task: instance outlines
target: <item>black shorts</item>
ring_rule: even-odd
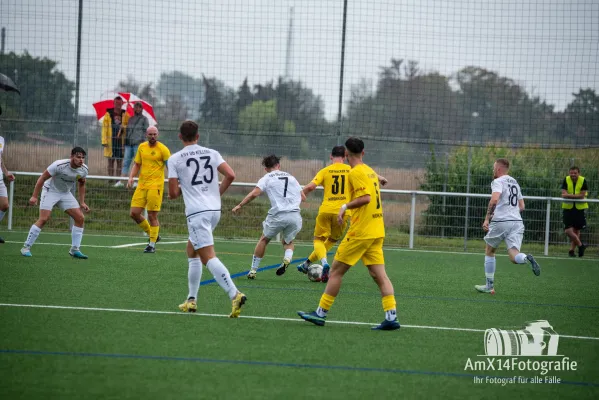
[[[120,138],[113,137],[112,140],[112,157],[110,158],[117,159],[123,159],[124,155],[124,148],[122,139]]]
[[[580,210],[574,207],[571,209],[563,209],[563,220],[565,229],[572,228],[578,229],[578,230],[586,228],[586,219],[585,210]]]

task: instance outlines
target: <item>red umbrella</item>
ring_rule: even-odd
[[[141,103],[143,111],[142,110],[143,115],[147,117],[150,125],[156,125],[157,121],[151,104],[131,93],[127,93],[119,92],[118,94],[123,100],[123,104],[122,109],[127,111],[130,116],[134,116],[134,107],[135,103]],[[114,107],[114,96],[100,101],[93,104],[96,114],[98,120],[102,120],[105,115],[107,110]]]

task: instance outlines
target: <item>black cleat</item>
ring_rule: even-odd
[[[586,249],[587,247],[588,246],[584,244],[580,244],[582,245],[578,247],[578,255],[579,257],[583,257]]]
[[[6,243],[5,242],[5,241],[1,236],[0,238],[0,244]]]
[[[532,270],[535,276],[539,276],[541,272],[541,270],[540,265],[539,265],[531,254],[528,254],[526,257],[529,262],[530,262]]]
[[[148,245],[144,250],[144,253],[155,253],[155,248],[152,246]]]
[[[574,250],[569,250],[568,254],[570,258],[571,257],[576,257],[575,252]]]

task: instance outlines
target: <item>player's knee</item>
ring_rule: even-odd
[[[77,216],[73,218],[75,226],[83,226],[85,218],[83,214],[79,215],[77,215]]]
[[[0,206],[0,211],[5,212],[7,212],[9,208],[9,205],[8,204],[4,205],[4,204]]]

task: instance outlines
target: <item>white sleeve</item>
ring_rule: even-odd
[[[502,186],[500,182],[496,179],[491,183],[492,193],[497,193],[495,192],[502,193]]]
[[[219,152],[215,152],[215,161],[217,168],[223,163],[225,162],[225,161]]]
[[[51,164],[51,165],[47,167],[47,170],[51,176],[55,176],[57,171],[56,171],[58,163],[58,161],[56,161]]]
[[[80,179],[83,179],[87,177],[88,173],[88,166],[84,164],[83,163],[83,168],[84,166]]]
[[[523,198],[523,195],[520,187],[518,185],[518,195],[517,199],[520,200],[524,199]]]
[[[175,159],[174,161],[173,157],[170,157],[167,162],[168,175],[168,179],[173,178],[178,178],[178,174],[177,173]]]
[[[261,191],[265,191],[267,179],[266,180],[266,176],[265,176],[261,178],[256,185]]]

